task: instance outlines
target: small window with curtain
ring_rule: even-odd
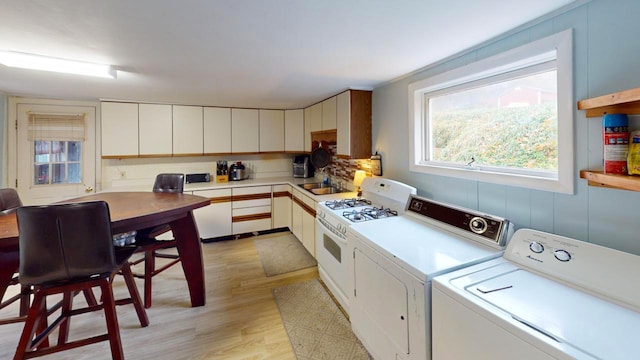
[[[29,113],[28,140],[33,143],[33,162],[32,166],[33,172],[33,185],[72,184],[82,183],[82,144],[85,139],[85,114],[53,114]]]

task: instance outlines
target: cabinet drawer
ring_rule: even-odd
[[[240,201],[236,200],[234,196],[233,199],[232,207],[235,209],[249,208],[253,207],[266,206],[270,207],[271,205],[271,197],[269,193],[269,197],[259,198],[251,200],[244,200]]]
[[[271,205],[267,206],[261,206],[246,208],[234,208],[232,211],[233,218],[232,222],[245,221],[258,218],[271,218]]]
[[[261,187],[237,188],[232,189],[232,206],[234,209],[251,207],[262,206],[271,206],[271,186],[259,186]]]
[[[271,206],[259,206],[248,208],[232,209],[232,226],[234,234],[238,234],[271,229]]]
[[[269,193],[271,192],[271,186],[256,186],[252,187],[248,187],[232,188],[232,192],[233,196],[244,195],[254,194]]]
[[[267,230],[271,228],[271,219],[270,219],[249,220],[251,221],[235,222],[232,226],[233,230],[233,234],[240,234],[260,231],[263,230]]]

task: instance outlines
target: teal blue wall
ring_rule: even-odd
[[[575,195],[567,195],[417,173],[409,171],[407,100],[409,83],[482,59],[569,28],[573,28],[574,42],[574,95],[576,100],[597,96],[626,89],[640,87],[640,26],[638,22],[640,3],[636,0],[594,0],[584,5],[533,25],[435,66],[375,89],[373,93],[373,147],[383,155],[384,176],[408,183],[418,188],[419,194],[426,197],[476,209],[508,218],[518,227],[532,228],[580,239],[640,255],[640,193],[628,191],[589,187],[585,180],[579,178],[579,169],[602,169],[601,118],[587,119],[582,111],[574,110],[575,160]],[[631,125],[640,130],[639,116],[631,116]]]

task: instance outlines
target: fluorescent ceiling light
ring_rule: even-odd
[[[116,71],[112,66],[55,58],[23,53],[8,51],[0,51],[0,63],[10,67],[15,67],[22,68],[83,75],[116,79]]]

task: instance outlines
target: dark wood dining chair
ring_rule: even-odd
[[[115,307],[117,304],[132,303],[136,310],[141,326],[145,327],[149,323],[131,272],[128,261],[135,248],[120,248],[116,251],[113,242],[109,209],[105,201],[70,204],[20,207],[16,213],[18,222],[20,255],[19,280],[21,284],[33,287],[33,299],[13,360],[36,357],[104,341],[109,341],[113,359],[124,359]],[[107,329],[105,334],[69,341],[70,320],[72,316],[103,310]],[[101,301],[95,304],[73,309],[73,296],[81,291],[90,290],[98,286],[101,291]],[[111,280],[117,271],[123,272],[130,298],[118,301],[114,299]],[[47,296],[62,294],[62,299],[59,316],[48,326]],[[49,337],[58,328],[58,339],[56,345],[49,346]]]
[[[22,285],[20,291],[16,294],[6,299],[3,299],[4,294],[0,294],[0,310],[9,306],[16,302],[20,302],[18,315],[0,319],[0,325],[24,321],[29,307],[31,291],[30,287]],[[0,191],[0,216],[14,213],[18,208],[22,206],[22,202],[15,188],[2,188]],[[18,261],[18,253],[13,254],[6,254],[4,261],[8,263],[15,263],[17,268]],[[17,272],[8,284],[11,286],[20,285],[19,282]]]
[[[134,273],[135,277],[144,279],[144,304],[145,308],[150,308],[152,304],[152,278],[156,275],[179,263],[181,260],[178,254],[162,252],[160,251],[177,246],[175,238],[164,240],[157,237],[171,231],[170,225],[166,224],[138,231],[136,238],[136,243],[138,247],[137,252],[144,252],[144,257],[135,261],[131,261],[131,265],[136,265],[144,261],[144,273]],[[161,173],[156,176],[153,188],[153,192],[172,193],[179,194],[183,193],[184,187],[184,174],[176,173]],[[156,258],[170,259],[170,261],[161,266],[156,268]]]

